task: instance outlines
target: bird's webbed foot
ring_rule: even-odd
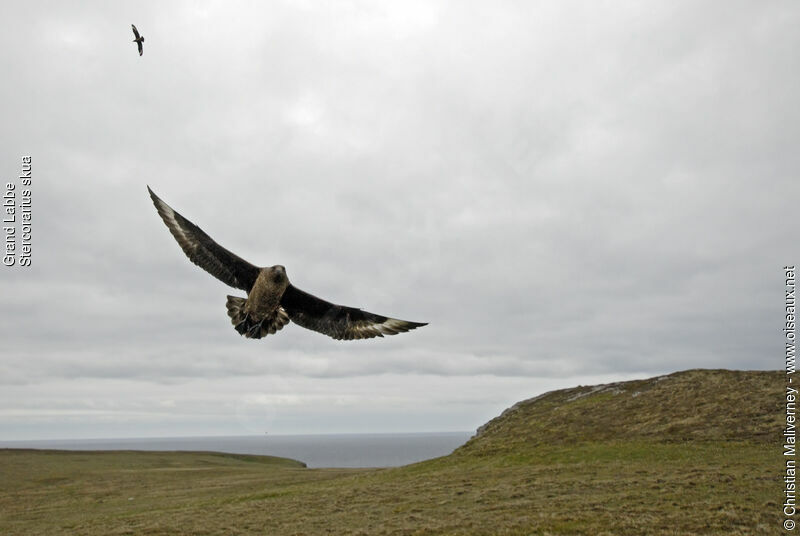
[[[234,329],[241,335],[245,335],[251,328],[251,323],[249,317],[249,315],[245,315],[244,319],[240,323],[235,324]]]
[[[255,339],[261,338],[261,332],[264,320],[258,322],[251,325],[247,331],[247,337],[250,338],[257,338]]]

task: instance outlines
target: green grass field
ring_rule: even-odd
[[[686,371],[658,379],[558,391],[519,404],[485,426],[475,438],[449,456],[395,469],[306,469],[300,463],[278,458],[201,453],[95,452],[0,450],[0,534],[166,535],[435,534],[570,535],[782,534],[781,516],[783,460],[780,445],[783,374],[773,372]]]

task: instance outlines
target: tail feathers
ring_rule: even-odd
[[[246,299],[228,295],[226,305],[228,315],[231,319],[232,323],[240,333],[244,333],[239,330],[239,326],[246,321],[247,315],[244,310],[246,302]]]
[[[258,339],[277,332],[289,323],[289,316],[281,306],[260,321],[254,321],[245,310],[246,299],[232,296],[227,296],[226,308],[236,331],[247,338],[253,338]]]

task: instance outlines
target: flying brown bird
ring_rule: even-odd
[[[184,252],[191,261],[227,285],[246,291],[248,298],[227,296],[227,310],[236,331],[248,338],[258,339],[281,330],[290,320],[305,328],[313,330],[339,340],[366,339],[405,332],[427,324],[406,321],[375,314],[356,308],[333,304],[298,289],[289,282],[284,266],[258,267],[247,262],[218,244],[196,225],[179,214],[157,196],[148,186],[148,192],[160,216]]]
[[[132,42],[136,42],[138,47],[139,55],[142,56],[143,52],[143,43],[145,39],[144,36],[140,36],[140,35],[136,27],[132,23],[132,30],[134,34],[135,38]]]

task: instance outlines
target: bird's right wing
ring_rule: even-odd
[[[258,276],[260,269],[239,257],[218,244],[200,228],[179,214],[157,196],[148,186],[148,190],[152,200],[159,214],[173,236],[189,259],[194,263],[227,285],[249,292]]]
[[[291,320],[301,326],[341,340],[366,339],[405,332],[427,324],[390,318],[351,307],[336,305],[316,297],[289,284],[281,299],[281,305],[287,312]]]
[[[138,47],[138,51],[140,56],[144,55],[143,54],[143,44],[141,41],[137,43]]]
[[[136,27],[132,23],[132,29],[136,39],[138,40],[140,36],[138,31]]]

